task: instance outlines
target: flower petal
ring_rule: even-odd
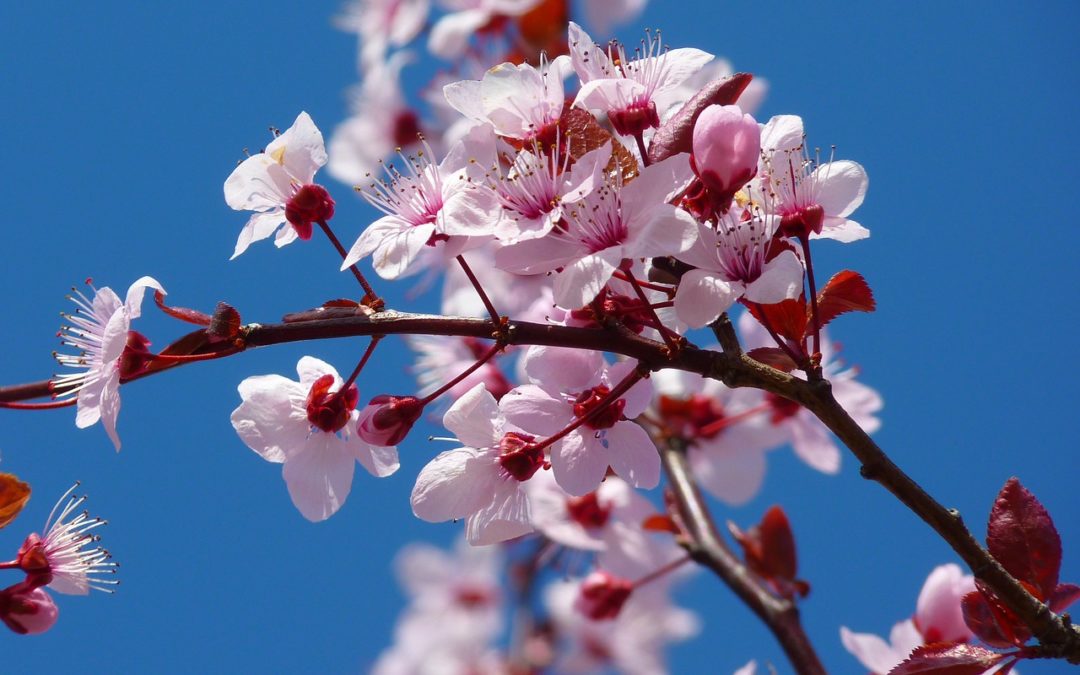
[[[335,513],[345,501],[351,489],[354,470],[354,456],[336,435],[317,431],[310,438],[302,450],[293,454],[284,464],[283,473],[292,502],[306,519],[316,522],[325,520]]]
[[[700,328],[716,320],[720,314],[730,308],[743,291],[742,283],[728,282],[715,273],[699,269],[686,272],[680,281],[674,300],[674,306],[678,317],[692,328]]]
[[[608,461],[616,474],[635,487],[646,489],[651,489],[659,483],[660,473],[660,457],[656,446],[649,435],[641,426],[629,421],[620,421],[604,432],[604,440],[606,444]]]

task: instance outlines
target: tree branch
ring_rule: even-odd
[[[686,454],[686,444],[682,439],[672,438],[663,443],[660,450],[662,462],[675,498],[680,525],[687,536],[681,543],[694,560],[712,570],[767,626],[779,642],[796,672],[802,675],[824,675],[826,672],[801,625],[797,608],[793,602],[776,596],[765,589],[751,572],[733,553],[719,533],[697,486],[692,477]]]

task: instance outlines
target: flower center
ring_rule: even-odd
[[[515,432],[508,432],[501,440],[498,445],[499,455],[499,463],[507,473],[515,479],[522,482],[531,478],[544,464],[544,456],[543,449],[536,445],[534,436]]]
[[[610,392],[610,388],[605,385],[599,385],[580,393],[573,402],[574,415],[579,418],[584,417],[601,405],[604,400]],[[625,401],[621,398],[607,405],[607,406],[588,421],[583,424],[592,429],[598,430],[611,428],[622,419]]]
[[[153,359],[153,355],[148,349],[151,342],[143,335],[137,331],[128,331],[127,341],[118,362],[118,367],[121,377],[128,377],[142,371]]]
[[[355,384],[351,384],[340,396],[337,392],[330,393],[330,388],[335,384],[335,377],[330,374],[324,374],[313,383],[306,401],[307,416],[310,423],[325,433],[335,433],[342,429],[347,423],[358,402],[358,390]]]
[[[719,435],[726,427],[722,422],[726,419],[726,414],[720,403],[715,399],[699,394],[695,394],[687,399],[677,399],[661,395],[659,402],[659,411],[666,421],[681,432],[686,438],[695,438],[712,439]]]
[[[287,202],[285,206],[285,212],[286,218],[302,240],[310,240],[312,233],[312,223],[330,220],[334,214],[335,203],[326,189],[321,186],[313,184],[308,184],[300,187]]]
[[[800,409],[800,404],[772,393],[766,392],[765,396],[766,402],[769,406],[772,412],[770,419],[771,423],[775,425],[796,415]]]
[[[567,512],[571,519],[589,530],[603,527],[609,519],[611,511],[610,505],[600,505],[596,492],[593,492],[581,497],[571,497],[566,500]]]

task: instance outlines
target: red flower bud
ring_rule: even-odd
[[[575,603],[575,609],[594,620],[607,620],[615,618],[618,614],[633,590],[633,585],[631,581],[614,576],[606,572],[598,570],[590,574],[582,583],[579,595]]]
[[[418,399],[412,396],[402,396],[380,395],[373,398],[365,409],[360,413],[357,431],[361,438],[368,443],[378,446],[395,446],[404,439],[423,412],[424,406]]]
[[[330,220],[334,214],[335,202],[324,187],[314,184],[309,184],[301,187],[288,201],[285,206],[285,213],[287,221],[292,225],[301,239],[305,240],[310,239],[312,232],[312,223]]]
[[[25,582],[0,590],[0,618],[10,629],[19,634],[38,634],[49,630],[55,623],[58,617],[58,609],[48,593]]]

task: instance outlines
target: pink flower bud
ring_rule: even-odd
[[[402,441],[422,414],[424,406],[418,399],[412,396],[402,396],[380,395],[373,398],[360,414],[357,431],[361,438],[368,443],[378,446],[394,446]]]
[[[575,602],[575,609],[593,620],[606,620],[615,618],[618,614],[633,590],[633,585],[631,581],[614,576],[606,572],[598,570],[590,574],[582,583],[579,595]]]
[[[305,240],[310,239],[312,232],[312,222],[329,221],[334,216],[335,202],[324,187],[314,184],[309,184],[301,187],[285,204],[285,213],[287,221],[292,225],[301,239]]]
[[[760,129],[754,118],[735,105],[710,105],[702,111],[695,124],[692,137],[692,163],[694,170],[710,192],[716,210],[726,211],[735,193],[756,175],[760,151]]]
[[[58,617],[58,609],[48,593],[40,588],[34,588],[24,582],[15,585],[0,591],[0,618],[10,629],[19,634],[38,634],[49,630],[55,623]]]

